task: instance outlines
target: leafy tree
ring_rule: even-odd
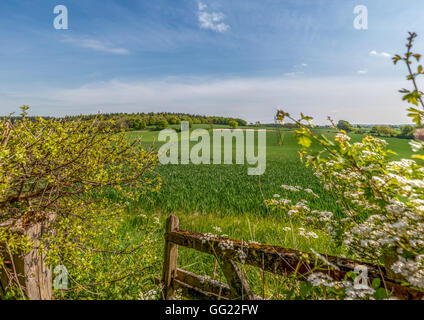
[[[377,136],[386,137],[393,137],[398,135],[399,133],[399,132],[395,130],[388,126],[377,126]]]
[[[377,134],[378,132],[378,126],[373,126],[370,131],[370,133],[372,133]]]
[[[401,138],[412,139],[414,138],[414,133],[416,128],[414,126],[410,125],[405,125],[400,128],[401,130],[400,134],[397,136]]]
[[[132,125],[132,120],[131,122],[128,118],[120,117],[122,118],[118,118],[115,122],[115,127],[120,130],[128,130]]]
[[[345,130],[343,131],[349,132],[354,131],[354,127],[347,121],[343,120],[339,120],[338,125],[337,123],[337,128],[340,130]]]
[[[171,117],[171,120],[170,118],[169,123],[174,125],[176,124],[180,124],[181,122],[182,121],[178,118],[174,116],[175,117]]]
[[[121,290],[136,299],[140,291],[133,289],[135,283],[144,287],[143,279],[146,275],[146,270],[157,263],[156,258],[149,253],[156,243],[152,234],[158,227],[151,216],[140,221],[140,237],[136,246],[131,243],[129,234],[122,234],[122,222],[128,217],[127,208],[132,202],[143,201],[145,193],[158,191],[160,180],[156,178],[153,171],[157,162],[157,154],[144,149],[140,141],[129,142],[125,133],[116,130],[113,121],[105,121],[100,117],[85,121],[79,120],[68,121],[38,118],[31,121],[25,116],[28,107],[24,105],[21,118],[12,123],[9,117],[0,120],[0,226],[0,242],[7,252],[0,250],[0,272],[3,273],[4,261],[14,255],[21,254],[37,248],[46,254],[46,262],[50,265],[67,265],[71,289],[67,294],[73,297],[103,297],[95,292],[101,291],[104,298],[111,297]],[[45,230],[38,245],[29,241],[27,237],[16,231],[22,226],[28,227],[50,219],[54,220],[49,229]],[[9,293],[24,297],[25,293],[20,286],[16,272],[8,270],[10,284],[7,288]],[[115,237],[119,228],[122,237]]]
[[[229,124],[228,122],[229,126],[230,126],[234,129],[236,129],[238,126],[238,122],[233,120],[231,120],[230,122],[229,120]]]
[[[165,129],[169,127],[169,124],[166,119],[160,119],[157,123],[156,128],[157,130],[161,130]]]
[[[156,125],[158,122],[158,120],[156,116],[151,116],[153,117],[150,117],[149,121],[149,125]]]
[[[146,128],[147,128],[146,122],[142,119],[137,119],[135,120],[134,121],[134,129],[137,130],[142,130]]]

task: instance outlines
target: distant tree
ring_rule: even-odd
[[[398,136],[399,132],[388,126],[374,126],[372,129],[372,133],[377,136],[386,137],[391,137]]]
[[[378,132],[378,126],[373,126],[370,131],[370,133],[375,134]]]
[[[240,126],[247,126],[247,121],[246,121],[242,119],[236,119],[236,120]]]
[[[122,130],[128,130],[130,126],[129,121],[130,123],[129,119],[124,118],[120,118],[116,120],[115,125],[116,128]]]
[[[142,119],[136,119],[135,121],[134,119],[134,124],[133,126],[134,130],[141,130],[146,128],[147,127],[146,122]]]
[[[234,120],[232,120],[227,123],[234,129],[236,129],[238,126],[238,122]]]
[[[156,125],[158,122],[158,120],[156,116],[151,116],[149,120],[149,125]]]
[[[162,119],[158,121],[156,127],[157,130],[161,130],[165,129],[169,127],[169,124],[167,120],[166,119]]]
[[[398,136],[399,138],[410,139],[414,138],[414,133],[416,128],[414,126],[410,125],[405,125],[400,128],[401,130],[400,134]]]
[[[355,128],[347,121],[343,120],[339,120],[337,126],[337,127],[339,130],[343,130],[347,132],[355,131],[354,130]]]
[[[173,125],[178,124],[182,123],[181,122],[181,120],[177,117],[173,116],[175,117],[171,117],[169,121],[169,123]]]

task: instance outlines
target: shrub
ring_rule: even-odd
[[[391,151],[387,149],[387,143],[383,140],[370,136],[365,136],[361,142],[351,143],[346,131],[340,130],[331,140],[324,136],[313,133],[307,125],[312,118],[301,115],[301,119],[295,119],[283,111],[278,111],[277,118],[281,121],[288,117],[300,127],[296,132],[299,144],[303,147],[300,154],[303,161],[314,170],[315,174],[323,183],[326,188],[338,196],[338,203],[344,212],[344,217],[336,219],[333,213],[312,210],[306,200],[293,205],[289,200],[280,198],[267,200],[271,206],[284,210],[291,219],[298,219],[318,228],[322,228],[332,237],[335,247],[343,244],[354,257],[374,263],[384,263],[388,274],[393,279],[400,280],[404,283],[424,290],[424,166],[419,161],[424,159],[424,155],[416,154],[412,157],[420,160],[406,159],[391,161],[389,155]],[[416,74],[412,72],[412,57],[418,62],[422,56],[411,51],[416,34],[410,33],[406,52],[403,58],[397,55],[393,58],[393,62],[404,61],[409,71],[408,80],[412,81],[414,87],[413,92],[403,88],[404,100],[416,106],[421,106],[423,110],[415,108],[408,109],[409,115],[417,125],[421,126],[424,118],[424,105],[422,101],[422,92],[417,89],[416,76],[424,75],[423,67],[419,64]],[[411,141],[414,152],[424,151],[424,143],[420,141]],[[318,152],[311,150],[312,142],[318,143],[323,149]]]
[[[151,253],[154,243],[152,234],[158,227],[154,217],[140,217],[140,234],[136,245],[130,241],[130,237],[121,230],[123,222],[128,218],[127,207],[136,201],[143,201],[146,192],[157,192],[161,181],[153,175],[157,157],[156,153],[144,149],[139,141],[129,142],[124,132],[115,130],[114,122],[97,118],[87,121],[69,121],[37,119],[30,121],[25,117],[28,107],[24,106],[21,119],[12,124],[9,118],[3,118],[0,122],[0,224],[8,221],[8,226],[0,229],[0,243],[11,249],[11,254],[26,252],[34,245],[28,239],[13,232],[15,225],[29,226],[52,216],[56,217],[50,229],[44,234],[40,250],[47,254],[47,263],[54,266],[65,265],[68,269],[72,289],[65,294],[75,297],[107,298],[135,296],[139,294],[132,289],[125,294],[126,286],[121,284],[123,292],[117,289],[117,281],[124,279],[128,284],[146,276],[145,271],[157,262]],[[5,256],[0,256],[0,268],[4,267]],[[139,282],[136,291],[143,290]],[[14,291],[13,285],[7,290]]]

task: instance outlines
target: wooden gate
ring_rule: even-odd
[[[275,274],[283,276],[294,273],[305,276],[315,272],[320,272],[328,275],[337,281],[343,280],[348,272],[354,271],[357,266],[367,266],[370,283],[374,278],[379,278],[387,290],[400,299],[420,300],[424,298],[424,292],[409,287],[403,286],[398,282],[389,278],[383,266],[370,264],[354,260],[325,255],[320,255],[293,250],[282,247],[262,244],[254,244],[232,239],[213,237],[207,234],[198,233],[179,229],[179,220],[174,214],[167,218],[166,226],[164,258],[162,281],[164,299],[173,299],[175,290],[181,289],[183,296],[192,299],[233,299],[240,300],[261,299],[252,292],[237,263],[250,265]],[[178,246],[182,246],[215,256],[228,283],[213,280],[181,269],[177,267],[178,251]]]

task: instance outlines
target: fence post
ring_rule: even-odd
[[[229,286],[231,291],[233,300],[253,300],[254,298],[252,294],[249,286],[236,262],[231,260],[223,260],[221,264],[221,268]]]
[[[178,252],[178,245],[168,241],[167,234],[171,232],[179,230],[179,222],[178,218],[174,215],[170,215],[167,219],[166,224],[165,242],[164,253],[164,260],[163,269],[162,280],[164,299],[168,300],[172,300],[174,291],[172,281],[176,275]]]
[[[51,266],[46,265],[45,260],[45,253],[41,253],[38,248],[44,234],[50,232],[50,226],[57,215],[51,213],[46,220],[33,224],[28,227],[24,227],[21,222],[14,224],[12,220],[0,225],[0,228],[11,228],[11,231],[17,234],[27,236],[34,245],[28,253],[11,254],[6,244],[0,244],[0,253],[6,257],[6,263],[0,270],[0,300],[5,298],[6,288],[12,283],[16,283],[22,291],[25,298],[31,300],[52,300],[52,271]],[[10,282],[10,276],[14,276],[13,282]]]

